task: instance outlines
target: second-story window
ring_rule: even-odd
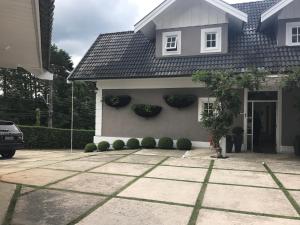
[[[215,48],[216,46],[216,41],[217,43],[216,36],[218,34],[214,33],[207,33],[206,36],[206,47],[209,48]]]
[[[291,22],[286,24],[286,45],[289,46],[300,46],[300,22]]]
[[[166,50],[169,51],[177,51],[177,36],[173,35],[175,36],[169,36],[167,37]]]
[[[174,31],[170,32],[166,32],[162,33],[162,54],[163,56],[180,55],[181,53],[181,31]]]
[[[201,53],[218,53],[222,51],[222,28],[220,27],[215,27],[211,28],[205,28],[201,29]]]

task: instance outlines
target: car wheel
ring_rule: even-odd
[[[4,159],[11,159],[15,154],[16,150],[14,149],[10,149],[12,150],[8,150],[1,153],[1,154]]]

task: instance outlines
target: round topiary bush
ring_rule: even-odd
[[[127,106],[131,101],[131,97],[127,95],[121,95],[119,96],[106,96],[104,99],[105,102],[108,106],[116,108],[119,108]]]
[[[158,146],[158,148],[163,149],[173,149],[173,140],[171,138],[167,137],[162,137],[164,138],[159,139]]]
[[[181,138],[179,139],[178,140],[176,145],[177,147],[177,149],[182,150],[191,150],[192,147],[192,143],[189,139],[185,138]]]
[[[136,113],[135,114],[141,117],[148,118],[157,117],[155,116],[159,115],[162,110],[162,107],[160,106],[153,105],[137,104],[132,106],[132,110]]]
[[[113,149],[116,150],[123,150],[125,146],[125,145],[124,141],[120,140],[117,140],[113,142]]]
[[[169,106],[180,109],[188,107],[192,105],[197,101],[197,97],[194,95],[168,95],[164,96],[165,101]]]
[[[99,143],[98,146],[98,150],[101,151],[105,151],[109,150],[110,146],[110,145],[107,141],[103,141]]]
[[[85,150],[86,153],[91,152],[93,152],[97,150],[97,148],[96,144],[92,143],[90,143],[86,145],[84,150]]]
[[[146,137],[142,139],[141,146],[146,149],[152,149],[156,147],[156,142],[154,138],[150,137]]]
[[[132,138],[128,140],[126,145],[128,149],[139,149],[140,147],[140,143],[138,139]]]

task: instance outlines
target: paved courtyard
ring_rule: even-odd
[[[300,225],[300,160],[291,155],[234,154],[228,160],[211,160],[209,150],[199,150],[190,152],[157,150],[123,151],[116,151],[101,153],[84,153],[80,152],[70,153],[63,151],[18,151],[15,158],[11,160],[0,160],[0,225],[69,225],[73,224],[86,225],[209,225]]]

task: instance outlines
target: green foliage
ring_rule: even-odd
[[[146,149],[152,149],[156,147],[156,142],[154,138],[152,137],[146,137],[142,139],[141,146]]]
[[[105,151],[109,150],[110,146],[110,145],[107,141],[103,141],[99,143],[98,146],[98,150],[101,151]]]
[[[167,137],[162,137],[164,138],[160,138],[158,144],[158,148],[163,149],[173,149],[173,140],[171,138]]]
[[[185,138],[182,138],[178,139],[178,140],[176,144],[177,149],[180,150],[191,150],[192,147],[192,143],[189,139]]]
[[[125,146],[125,145],[124,141],[120,140],[117,140],[113,142],[113,149],[116,150],[123,150]]]
[[[139,116],[146,118],[151,118],[157,116],[162,111],[162,107],[154,105],[137,104],[132,106],[132,110]]]
[[[282,82],[282,86],[289,89],[298,88],[300,88],[300,68],[296,68],[290,72],[287,76],[283,78]]]
[[[140,147],[140,143],[138,139],[132,138],[128,140],[126,144],[126,145],[128,149],[139,149]]]
[[[211,94],[216,100],[213,105],[213,113],[209,114],[207,112],[202,114],[202,123],[204,127],[210,130],[212,137],[213,143],[215,148],[219,148],[220,139],[228,134],[229,130],[233,123],[235,117],[240,113],[241,103],[240,97],[238,89],[247,88],[251,90],[259,89],[260,85],[265,79],[265,73],[257,70],[250,70],[242,74],[236,74],[228,72],[217,71],[211,72],[205,72],[201,71],[194,74],[193,77],[193,81],[197,82],[201,82],[205,83],[207,87],[211,92]]]
[[[44,127],[19,126],[24,135],[25,148],[30,149],[66,149],[70,148],[70,140],[71,134],[70,130],[64,129],[55,129]],[[92,143],[95,132],[87,130],[74,130],[73,137],[73,149],[83,149],[87,143]]]
[[[86,153],[93,152],[97,150],[97,148],[96,144],[92,143],[90,143],[86,145],[84,149]]]
[[[119,108],[127,106],[131,101],[131,97],[127,95],[121,95],[119,96],[108,96],[104,97],[104,101],[108,106],[116,108]]]
[[[192,105],[197,101],[197,97],[194,95],[165,95],[164,98],[167,104],[172,107],[180,109],[188,107]]]

